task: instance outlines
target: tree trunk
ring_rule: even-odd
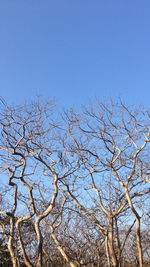
[[[105,239],[105,246],[106,252],[107,262],[107,266],[110,267],[111,267],[110,261],[110,257],[108,243],[108,234],[107,232]]]
[[[118,261],[115,253],[114,246],[114,234],[113,223],[113,219],[114,218],[110,217],[109,222],[109,229],[108,242],[110,254],[111,260],[112,258],[113,267],[118,267]]]
[[[128,189],[126,188],[125,187],[125,191],[128,202],[132,212],[134,214],[136,221],[136,235],[137,245],[138,253],[139,267],[143,267],[143,256],[141,242],[140,226],[140,217],[136,210],[135,209],[132,203],[131,199],[129,195]]]
[[[140,226],[140,217],[137,217],[136,220],[136,228],[137,242],[137,246],[139,257],[139,267],[143,267],[143,257],[142,250],[141,241]]]
[[[10,253],[12,263],[13,267],[19,267],[19,266],[16,253],[15,254],[14,241],[14,217],[10,217],[10,233],[8,243],[8,249]]]

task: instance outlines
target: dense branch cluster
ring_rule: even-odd
[[[58,266],[119,267],[150,266],[150,225],[149,207],[150,201],[150,158],[149,154],[150,144],[150,115],[149,110],[128,107],[120,100],[118,104],[110,103],[106,104],[98,101],[89,107],[83,107],[80,115],[72,109],[59,113],[54,102],[43,102],[38,100],[30,104],[26,103],[22,106],[8,107],[2,100],[0,111],[0,177],[1,183],[0,196],[0,266],[8,266],[19,267],[23,266],[50,267]]]

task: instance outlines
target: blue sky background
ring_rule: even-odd
[[[43,95],[44,98],[56,98],[59,104],[69,107],[75,104],[78,106],[85,103],[96,96],[102,100],[110,98],[115,99],[120,95],[127,104],[140,104],[149,106],[150,92],[150,0],[115,0],[111,1],[103,0],[19,0],[6,0],[0,2],[0,96],[4,98],[8,103],[13,104],[22,103],[24,99],[29,100],[34,99],[36,95]]]

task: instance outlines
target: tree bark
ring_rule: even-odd
[[[109,219],[109,227],[108,242],[110,254],[111,260],[112,258],[113,267],[118,267],[118,261],[115,253],[114,246],[114,234],[113,223],[113,219],[111,216]]]

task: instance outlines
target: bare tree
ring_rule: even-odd
[[[82,175],[82,179],[87,186],[86,190],[94,190],[97,195],[100,209],[108,218],[109,222],[107,228],[100,223],[96,216],[89,212],[90,206],[85,208],[81,201],[81,198],[72,193],[68,184],[65,184],[69,195],[73,198],[76,203],[80,208],[83,216],[95,223],[105,237],[106,241],[106,251],[108,262],[108,266],[110,266],[112,261],[114,266],[118,266],[119,262],[115,251],[114,236],[114,222],[116,222],[116,217],[123,212],[126,207],[130,207],[130,210],[135,218],[136,222],[136,228],[137,244],[139,260],[139,266],[143,267],[143,259],[141,241],[140,215],[136,204],[138,198],[143,198],[150,193],[150,189],[146,184],[149,180],[149,171],[147,155],[147,151],[149,147],[150,135],[149,113],[147,112],[135,110],[132,111],[121,102],[115,106],[112,102],[109,106],[99,102],[98,102],[96,106],[89,108],[83,108],[83,113],[80,115],[75,114],[72,110],[66,114],[65,120],[67,124],[68,135],[71,139],[69,148],[72,153],[75,153],[79,161],[83,162],[84,160],[83,174],[78,174],[78,176]],[[110,174],[114,185],[114,188],[119,189],[118,194],[118,203],[112,205],[112,200],[106,209],[106,204],[102,186],[105,176],[109,177]],[[77,182],[81,181],[77,178]]]
[[[61,161],[58,157],[58,150],[59,142],[52,144],[58,138],[59,140],[58,133],[56,137],[56,126],[52,120],[52,111],[54,107],[54,103],[47,103],[42,105],[38,102],[27,105],[22,106],[24,107],[8,108],[6,105],[1,112],[1,142],[0,146],[1,152],[1,171],[6,179],[8,177],[8,185],[14,189],[9,211],[0,211],[1,216],[5,216],[9,218],[9,228],[8,247],[12,260],[13,266],[20,266],[18,254],[18,243],[26,266],[32,266],[34,265],[29,258],[26,252],[20,229],[23,222],[31,220],[34,216],[34,225],[37,238],[38,254],[37,266],[42,266],[42,234],[40,228],[40,222],[47,216],[48,216],[54,207],[58,192],[58,174],[55,170],[55,166]],[[39,176],[48,176],[49,180],[45,179],[44,183],[46,183],[50,190],[49,199],[49,204],[45,210],[38,214],[36,210],[37,201],[36,200],[36,187],[38,183],[38,179],[42,184],[43,180]],[[20,216],[20,206],[23,210],[23,203],[25,199],[25,204],[28,208],[27,213],[24,208],[25,215]]]

